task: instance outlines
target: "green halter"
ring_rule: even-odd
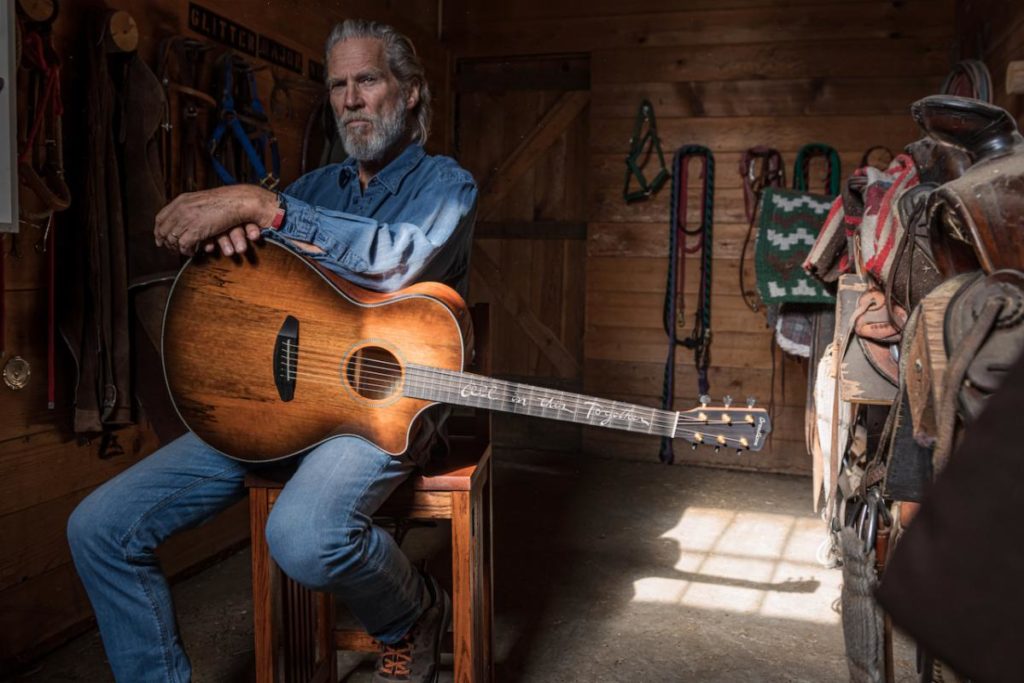
[[[625,160],[626,166],[625,183],[623,193],[626,203],[643,199],[658,191],[669,177],[665,162],[660,140],[658,136],[653,105],[645,98],[641,104],[636,117],[628,155]],[[649,183],[643,171],[643,167],[651,155],[652,151],[656,152],[660,167],[653,179]],[[639,189],[630,191],[630,178],[636,178]],[[646,132],[642,129],[647,122]]]

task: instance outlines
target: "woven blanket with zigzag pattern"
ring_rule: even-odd
[[[816,239],[829,211],[832,200],[828,196],[809,193],[805,191],[771,188],[766,188],[762,196],[755,251],[755,262],[757,286],[762,299],[767,304],[792,303],[832,303],[836,300],[819,282],[808,275],[801,266]]]

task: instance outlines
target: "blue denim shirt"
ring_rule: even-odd
[[[357,164],[353,159],[314,170],[295,181],[282,194],[286,216],[280,234],[317,245],[325,253],[312,255],[317,261],[357,285],[379,291],[392,291],[420,281],[441,281],[453,287],[465,298],[468,282],[468,266],[477,193],[473,177],[449,157],[427,155],[420,144],[412,144],[373,177],[364,190],[360,187]]]

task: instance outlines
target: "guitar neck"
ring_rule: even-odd
[[[680,413],[503,380],[473,374],[407,364],[404,394],[409,397],[576,423],[661,436],[676,437],[678,429],[685,429],[680,422]]]

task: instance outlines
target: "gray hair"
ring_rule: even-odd
[[[380,40],[383,44],[390,69],[401,85],[403,93],[407,94],[410,87],[414,83],[419,86],[419,102],[413,110],[417,124],[412,133],[413,139],[425,144],[429,134],[432,116],[431,93],[426,79],[423,65],[411,40],[391,26],[377,21],[357,19],[348,19],[341,23],[336,24],[326,42],[325,52],[326,58],[325,63],[329,63],[330,52],[338,43],[355,38],[371,38]]]

